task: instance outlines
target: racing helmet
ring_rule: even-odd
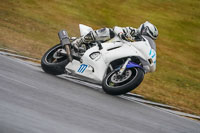
[[[149,22],[147,20],[146,22],[140,25],[139,29],[139,33],[142,35],[146,35],[150,37],[154,40],[156,40],[158,36],[158,31],[156,27],[157,26],[155,26]]]

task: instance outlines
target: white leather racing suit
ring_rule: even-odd
[[[79,38],[72,42],[72,45],[77,48],[83,43],[88,44],[86,43],[91,43],[95,41],[99,41],[104,42],[109,40],[116,36],[118,36],[122,39],[124,40],[131,41],[131,40],[133,41],[138,34],[139,32],[139,30],[135,28],[129,27],[120,27],[116,26],[113,28],[104,28],[89,32],[88,34]]]

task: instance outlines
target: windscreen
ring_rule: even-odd
[[[144,36],[149,42],[150,45],[152,49],[154,49],[156,52],[156,45],[154,40],[148,36]]]

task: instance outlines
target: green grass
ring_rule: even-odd
[[[138,0],[97,0],[93,1],[87,0],[75,0],[71,1],[67,0],[58,0],[54,1],[44,0],[0,0],[0,47],[9,48],[25,55],[37,58],[41,58],[43,53],[52,46],[58,43],[57,32],[62,29],[67,29],[67,30],[71,36],[78,36],[79,34],[78,24],[80,23],[89,25],[95,29],[103,27],[124,26],[128,26],[139,27],[139,25],[147,20],[156,25],[159,30],[159,36],[157,42],[157,71],[154,73],[146,75],[144,82],[135,90],[132,92],[140,94],[151,100],[169,104],[180,108],[184,111],[200,115],[200,48],[200,0],[148,0],[144,1]]]

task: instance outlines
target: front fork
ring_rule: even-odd
[[[119,71],[118,74],[119,75],[121,76],[124,72],[128,63],[129,63],[130,60],[131,62],[131,58],[128,58]]]
[[[131,58],[127,58],[127,60],[126,61],[120,69],[118,73],[118,75],[120,75],[121,76],[127,68],[131,68],[135,67],[140,68],[143,70],[143,67],[133,62],[131,62]]]

